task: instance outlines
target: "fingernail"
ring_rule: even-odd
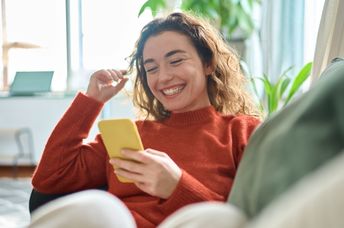
[[[116,162],[116,159],[110,159],[109,162],[111,164],[116,164],[117,160]]]

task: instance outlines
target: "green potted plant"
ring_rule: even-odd
[[[183,11],[192,11],[202,16],[209,18],[219,29],[223,35],[233,46],[237,48],[241,56],[245,50],[241,50],[244,42],[252,33],[256,28],[252,15],[254,7],[260,4],[260,0],[180,0],[180,9]],[[170,7],[169,0],[148,0],[140,7],[139,16],[146,10],[150,10],[153,16],[156,16],[158,12],[168,9]]]
[[[252,83],[253,92],[254,92],[258,100],[261,110],[264,114],[268,116],[284,107],[291,101],[295,98],[295,96],[301,87],[310,75],[312,67],[312,62],[305,64],[295,77],[291,77],[287,75],[292,68],[291,66],[286,70],[278,77],[276,82],[273,82],[266,74],[262,77],[255,77],[249,76]],[[258,92],[257,88],[258,86],[258,82],[262,83],[264,90],[263,96],[261,97]],[[248,71],[244,69],[244,71]]]

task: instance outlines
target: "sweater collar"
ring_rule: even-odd
[[[207,121],[213,119],[218,115],[214,107],[213,106],[210,106],[196,110],[182,113],[171,113],[170,117],[164,120],[163,121],[164,124],[172,126],[181,126],[186,125],[195,124]]]

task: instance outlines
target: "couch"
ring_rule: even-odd
[[[317,85],[299,99],[281,111],[265,121],[252,136],[248,145],[245,151],[245,155],[240,164],[230,197],[229,202],[243,208],[247,215],[251,217],[257,214],[272,201],[303,177],[317,169],[331,159],[338,155],[344,147],[344,60],[337,59],[325,71],[322,75]]]

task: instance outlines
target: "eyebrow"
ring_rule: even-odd
[[[165,54],[164,58],[167,58],[174,55],[178,53],[185,53],[187,52],[179,49],[175,49],[177,50],[173,50]],[[154,62],[154,59],[150,58],[148,59],[146,59],[143,64],[144,65],[148,63]]]

